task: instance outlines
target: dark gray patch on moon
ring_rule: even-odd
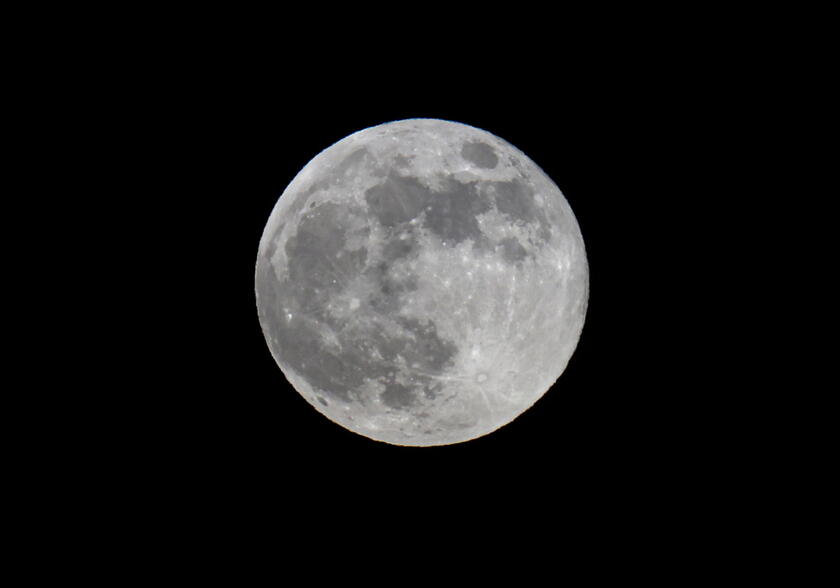
[[[465,183],[450,179],[446,179],[443,190],[431,193],[426,210],[424,226],[437,235],[448,245],[456,245],[468,239],[472,240],[473,244],[481,246],[485,239],[478,223],[477,215],[490,210],[490,202],[478,192],[475,183]]]
[[[529,224],[537,223],[539,227],[538,232],[540,239],[547,241],[551,235],[550,224],[543,209],[535,201],[533,189],[523,182],[516,180],[491,183],[491,192],[498,211],[513,220]]]
[[[495,168],[498,163],[498,157],[491,146],[482,142],[475,141],[465,143],[461,150],[461,156],[466,160],[474,164],[479,168],[488,169]]]
[[[393,165],[406,170],[409,166],[413,157],[407,157],[401,154],[396,154],[393,159]]]
[[[380,398],[385,405],[393,409],[400,410],[408,408],[415,404],[417,398],[413,389],[398,382],[390,381],[385,384],[386,390],[380,394]]]
[[[348,228],[342,225],[343,218],[348,212],[345,207],[331,202],[327,202],[309,211],[300,220],[296,235],[287,241],[285,249],[289,264],[288,270],[294,293],[307,303],[308,310],[313,311],[325,306],[334,295],[341,291],[345,284],[361,272],[365,265],[368,251],[363,247],[354,251],[345,251]]]
[[[397,276],[391,272],[392,263],[397,257],[393,254],[401,251],[391,252],[392,257],[387,256],[378,262],[370,265],[364,270],[364,275],[372,286],[372,292],[368,301],[369,306],[380,314],[387,315],[398,311],[401,307],[400,296],[405,293],[416,290],[418,286],[417,278],[412,274]]]
[[[317,401],[326,406],[326,397],[346,403],[365,400],[360,389],[368,381],[380,381],[385,387],[380,400],[393,410],[409,410],[421,396],[433,394],[436,389],[434,378],[452,365],[457,351],[457,345],[440,337],[434,323],[405,318],[395,318],[402,306],[402,295],[417,288],[417,277],[411,274],[397,274],[391,271],[395,261],[417,254],[417,235],[413,228],[390,232],[382,250],[374,255],[364,248],[353,251],[346,250],[347,234],[365,218],[365,211],[327,201],[308,211],[301,217],[297,231],[284,245],[289,265],[287,277],[278,281],[268,256],[259,258],[256,280],[261,320],[268,338],[281,361],[301,376],[323,396],[316,395]],[[364,275],[372,288],[360,305],[358,310],[349,317],[329,313],[329,305],[343,293],[352,279]],[[394,369],[413,375],[407,382],[397,382],[394,378]],[[405,218],[403,213],[395,215],[386,205],[384,219]]]
[[[503,259],[509,263],[513,264],[518,263],[529,257],[529,253],[516,238],[512,237],[502,239],[499,243],[500,252]]]
[[[399,341],[401,354],[410,367],[415,367],[425,372],[440,374],[448,367],[458,350],[457,345],[451,342],[443,340],[439,337],[435,323],[430,321],[424,322],[412,318],[398,317],[399,324],[410,333],[409,338]]]
[[[438,236],[449,246],[454,246],[470,238],[475,246],[480,247],[484,245],[485,239],[478,224],[477,215],[490,210],[490,201],[478,191],[475,183],[464,183],[450,177],[442,179],[443,188],[436,191],[425,186],[413,177],[402,176],[393,173],[383,182],[366,190],[365,198],[371,211],[383,226],[388,228],[400,226],[423,215],[423,226]]]
[[[387,235],[382,254],[385,262],[389,264],[400,259],[410,257],[418,252],[418,237],[416,231],[412,229],[408,229],[398,234],[391,233]]]
[[[365,198],[372,212],[383,226],[390,227],[410,221],[418,216],[423,211],[431,192],[414,177],[405,177],[391,173],[384,182],[370,188],[366,191]]]

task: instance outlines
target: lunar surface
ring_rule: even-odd
[[[365,437],[397,445],[425,446],[453,444],[485,435],[510,422],[534,404],[563,373],[580,337],[588,299],[588,268],[582,235],[569,204],[552,180],[521,151],[492,134],[464,124],[432,119],[409,119],[380,125],[354,133],[318,154],[293,180],[274,207],[260,241],[255,278],[258,315],[269,349],[286,378],[311,405],[334,422]]]

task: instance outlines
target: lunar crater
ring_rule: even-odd
[[[482,169],[493,169],[498,163],[498,158],[493,148],[489,145],[485,143],[477,141],[470,141],[463,144],[461,151],[462,157]]]

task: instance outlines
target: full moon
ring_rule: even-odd
[[[288,381],[318,412],[349,430],[375,440],[403,446],[434,446],[463,442],[491,433],[531,407],[562,375],[581,335],[588,299],[588,264],[580,228],[568,202],[553,181],[520,150],[490,133],[464,124],[434,119],[410,119],[386,123],[356,132],[322,151],[299,172],[280,197],[267,222],[259,246],[255,276],[258,317],[270,351]]]

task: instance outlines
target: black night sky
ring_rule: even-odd
[[[263,64],[188,72],[179,82],[190,90],[164,106],[177,131],[166,149],[166,163],[179,170],[167,204],[178,246],[171,250],[163,294],[171,310],[162,356],[169,367],[166,390],[154,394],[164,408],[157,417],[172,475],[221,486],[238,497],[253,496],[258,504],[281,492],[317,504],[353,504],[375,494],[394,507],[401,502],[511,496],[534,514],[558,491],[608,501],[617,488],[647,487],[652,480],[679,485],[706,439],[696,434],[711,398],[700,393],[702,373],[692,363],[686,333],[703,332],[701,309],[685,295],[697,288],[696,276],[685,272],[697,245],[685,241],[699,189],[697,173],[688,167],[703,149],[698,141],[688,153],[685,136],[699,135],[706,120],[686,97],[694,90],[665,68],[643,72],[616,57],[599,68],[501,76],[487,70],[414,79],[391,75],[373,81],[345,70],[329,78]],[[276,200],[297,172],[316,154],[354,131],[385,122],[416,116],[459,121],[489,131],[521,149],[556,182],[573,208],[584,236],[590,268],[590,294],[587,318],[578,347],[561,379],[533,408],[495,433],[466,443],[445,447],[402,448],[373,441],[336,426],[314,410],[287,383],[269,353],[258,323],[254,294],[254,267],[260,234]]]

